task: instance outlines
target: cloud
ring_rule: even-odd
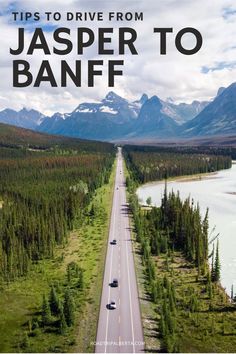
[[[211,67],[203,66],[202,69],[202,73],[208,74],[207,73],[215,71],[219,71],[227,68],[232,69],[234,69],[236,66],[236,61],[228,62],[222,61],[224,62],[220,62],[216,63],[216,65]]]
[[[0,23],[1,33],[0,44],[1,48],[0,67],[0,74],[3,79],[0,83],[0,110],[8,107],[19,109],[23,107],[35,108],[49,115],[56,111],[67,112],[72,111],[81,101],[96,100],[103,98],[110,89],[107,84],[107,59],[125,59],[124,73],[122,77],[117,77],[113,90],[130,99],[135,99],[145,92],[150,96],[155,94],[164,99],[171,96],[176,102],[184,101],[189,102],[196,99],[205,100],[209,99],[216,94],[218,87],[229,85],[236,76],[236,68],[234,59],[236,54],[236,39],[235,14],[234,0],[216,0],[209,2],[202,0],[164,0],[136,1],[132,0],[120,1],[89,0],[85,1],[71,0],[20,0],[16,2],[5,0],[1,0],[1,9]],[[9,47],[16,47],[17,28],[22,22],[13,25],[9,10],[39,12],[41,16],[45,11],[62,12],[62,21],[46,21],[45,16],[41,17],[40,26],[47,30],[44,32],[51,50],[54,45],[52,33],[56,26],[70,27],[74,46],[73,52],[63,57],[55,55],[45,56],[39,49],[31,58],[25,54],[20,57],[30,61],[34,77],[36,76],[42,60],[49,59],[56,78],[60,82],[60,60],[67,60],[73,69],[76,60],[82,59],[83,71],[82,88],[77,88],[71,83],[65,88],[51,88],[46,82],[39,88],[30,87],[22,89],[13,89],[12,84],[12,61],[14,57],[9,54]],[[108,56],[99,57],[97,53],[97,35],[95,44],[91,48],[86,50],[83,59],[76,54],[76,28],[80,26],[90,27],[97,33],[97,27],[114,27],[114,32],[112,36],[112,44],[106,46],[114,48],[115,54],[112,58]],[[175,35],[182,27],[196,27],[203,35],[203,46],[197,54],[190,56],[185,56],[178,52],[175,46]],[[136,45],[139,54],[135,57],[127,53],[124,57],[117,54],[118,46],[118,26],[126,26],[135,28],[138,34]],[[86,64],[87,59],[104,59],[104,76],[96,79],[96,88],[87,88],[87,73]],[[65,15],[66,11],[75,12],[104,11],[105,22],[79,21],[65,22]],[[108,11],[123,12],[144,12],[144,21],[108,22],[107,17]],[[167,49],[167,55],[163,56],[159,54],[160,48],[159,35],[153,32],[153,27],[173,27],[173,34],[168,34]],[[35,26],[39,26],[38,22],[30,21],[27,25],[23,22],[26,29],[26,42],[29,43]],[[183,39],[183,44],[189,47],[194,46],[194,37],[186,35]]]

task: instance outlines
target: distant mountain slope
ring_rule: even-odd
[[[50,145],[50,143],[54,141],[54,137],[50,136],[51,135],[36,132],[26,129],[6,124],[2,123],[0,123],[0,145],[3,146],[12,146],[12,147],[16,146],[20,147],[39,146],[43,148],[51,146]],[[59,139],[64,139],[61,137],[59,137]]]
[[[70,138],[62,136],[51,135],[30,130],[9,125],[0,122],[0,146],[3,147],[21,148],[38,149],[48,149],[60,147],[61,148],[74,148],[78,150],[87,151],[104,151],[108,149],[110,150],[113,144],[87,140],[77,139]]]
[[[170,117],[176,121],[180,125],[184,123],[189,121],[198,115],[209,103],[208,101],[204,101],[202,102],[198,101],[194,101],[190,104],[183,103],[175,104],[168,102],[161,101],[162,103],[162,112]]]
[[[162,104],[160,100],[157,96],[153,96],[153,97],[147,100],[143,105],[140,111],[138,118],[135,123],[133,127],[133,132],[128,136],[137,138],[144,137],[142,138],[151,137],[160,137],[164,138],[174,136],[176,135],[179,127],[177,123],[171,118],[162,112]]]
[[[183,125],[182,136],[191,137],[199,136],[222,135],[236,133],[236,83],[232,83],[228,88],[223,89],[221,88],[219,92],[214,101],[209,104],[199,115],[189,122]]]
[[[130,102],[114,93],[115,92],[109,92],[101,102],[97,103],[82,103],[71,113],[65,114],[67,115],[56,114],[50,118],[45,119],[38,129],[39,131],[64,135],[89,139],[109,140],[127,134],[132,127],[133,122],[136,120],[139,114],[142,103],[145,99],[144,95],[139,101]]]
[[[11,109],[6,109],[0,112],[0,122],[17,126],[30,129],[36,129],[36,127],[40,125],[46,117],[46,116],[39,112],[33,109],[29,110],[28,110],[24,108],[18,112]]]

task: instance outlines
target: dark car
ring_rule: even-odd
[[[111,284],[111,287],[118,287],[118,279],[114,278]]]
[[[113,245],[116,245],[117,244],[117,240],[115,239],[114,239],[110,242],[112,246]]]

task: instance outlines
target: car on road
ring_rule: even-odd
[[[112,245],[116,245],[117,244],[117,240],[115,239],[114,239],[109,243]]]
[[[108,304],[108,308],[111,310],[116,309],[116,302],[114,300],[110,300],[112,301]]]
[[[112,286],[110,287],[118,287],[118,279],[116,278],[114,278],[110,285]]]
[[[119,190],[118,186],[116,189]]]

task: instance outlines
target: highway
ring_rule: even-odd
[[[114,192],[109,234],[103,284],[101,303],[98,325],[95,349],[96,353],[133,353],[144,352],[144,344],[137,286],[132,247],[130,225],[129,226],[128,205],[126,199],[126,191],[122,152],[118,147],[117,163]],[[108,305],[112,300],[115,301],[116,309],[109,309]],[[118,281],[118,287],[109,286],[115,277]],[[112,244],[113,239],[117,240],[116,244]]]

